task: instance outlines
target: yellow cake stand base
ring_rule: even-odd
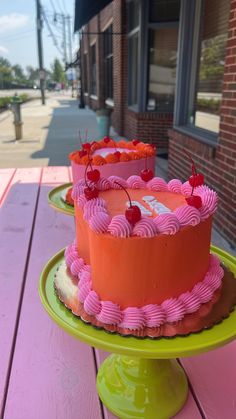
[[[85,323],[71,313],[57,298],[53,285],[55,272],[64,259],[64,248],[50,260],[45,267],[40,277],[39,290],[41,300],[46,310],[53,320],[68,333],[88,344],[103,350],[116,353],[107,358],[100,367],[97,377],[97,387],[100,398],[112,413],[123,419],[127,418],[134,419],[138,418],[147,419],[167,419],[175,415],[183,406],[187,397],[188,389],[187,379],[183,370],[176,360],[177,357],[192,356],[221,346],[233,340],[236,335],[236,310],[231,313],[229,317],[209,330],[183,337],[152,339],[148,338],[140,339],[133,337],[124,337],[117,334],[110,334]],[[234,274],[236,273],[236,259],[222,250],[212,246],[211,250],[218,255]]]

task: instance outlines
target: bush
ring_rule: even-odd
[[[2,110],[8,108],[8,106],[11,102],[12,98],[12,96],[6,96],[4,97],[0,97],[0,109]],[[20,97],[22,102],[26,102],[29,98],[28,94],[22,94],[18,96]]]
[[[215,114],[219,114],[220,107],[221,103],[221,100],[219,99],[214,99],[198,98],[197,101],[197,110],[211,113]]]

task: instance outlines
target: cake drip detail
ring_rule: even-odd
[[[89,224],[92,230],[98,233],[109,233],[113,236],[123,238],[132,236],[147,237],[152,237],[159,234],[174,235],[182,228],[188,226],[195,226],[204,221],[216,211],[217,207],[217,194],[205,185],[194,188],[202,203],[201,208],[197,208],[186,203],[172,212],[162,211],[158,210],[159,215],[154,219],[149,218],[143,213],[141,220],[135,225],[129,225],[126,218],[122,214],[109,217],[105,200],[98,197],[87,201],[83,191],[84,187],[84,182],[80,181],[74,186],[72,196],[76,201],[78,206],[83,212],[84,218]],[[100,191],[127,188],[144,190],[144,194],[148,191],[152,190],[158,192],[169,192],[183,195],[185,197],[191,193],[192,187],[188,181],[182,184],[179,179],[173,179],[167,183],[163,179],[156,177],[147,182],[143,181],[140,176],[134,175],[125,180],[116,176],[111,176],[106,179],[102,177],[96,184],[96,188]],[[164,208],[164,204],[158,203],[158,205]]]
[[[219,259],[214,255],[210,254],[209,268],[203,280],[195,285],[192,290],[182,294],[177,298],[171,298],[164,301],[160,304],[151,304],[141,307],[128,307],[122,310],[118,304],[108,301],[101,301],[98,295],[92,288],[91,270],[89,265],[85,265],[83,260],[78,255],[75,244],[67,247],[65,254],[66,265],[72,271],[76,272],[75,276],[79,278],[78,287],[78,298],[80,302],[84,304],[84,309],[87,314],[94,316],[100,322],[132,330],[140,330],[145,327],[158,327],[166,323],[171,323],[179,321],[187,314],[196,312],[202,304],[209,302],[213,297],[214,292],[220,288],[224,274]],[[138,222],[135,227],[137,229]]]

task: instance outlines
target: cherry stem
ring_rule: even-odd
[[[78,131],[79,137],[79,141],[82,148],[83,148],[82,137],[81,139],[81,134],[80,130]]]
[[[128,197],[129,201],[130,207],[132,207],[132,204],[130,196],[128,192],[119,182],[115,181],[114,183],[118,185],[124,190]]]
[[[85,183],[88,188],[91,189],[91,188],[87,181],[87,174],[88,168],[91,163],[90,162],[90,158],[86,166],[85,173]]]
[[[192,164],[192,172],[193,176],[194,174],[196,175],[197,173],[196,166],[190,154],[184,149],[183,150],[184,152],[190,160]]]
[[[147,171],[147,155],[146,153],[145,162],[145,168]]]

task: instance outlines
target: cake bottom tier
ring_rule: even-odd
[[[181,300],[185,301],[185,305],[179,299],[173,299],[165,302],[166,311],[164,314],[162,307],[151,305],[140,308],[131,307],[124,310],[115,310],[113,302],[101,302],[96,294],[91,288],[91,275],[89,265],[85,265],[80,257],[72,257],[71,248],[66,253],[66,262],[63,262],[56,273],[54,283],[57,294],[62,303],[85,322],[89,323],[96,327],[102,328],[111,333],[118,333],[122,335],[130,335],[138,337],[149,337],[154,338],[163,337],[172,337],[178,335],[185,335],[211,327],[229,315],[236,303],[236,282],[232,273],[219,265],[218,257],[211,256],[212,260],[210,268],[203,282],[199,283],[197,289],[201,289],[201,304],[196,296],[196,292],[189,292],[187,296]],[[212,267],[214,267],[214,281],[207,285],[206,279],[209,280]]]

